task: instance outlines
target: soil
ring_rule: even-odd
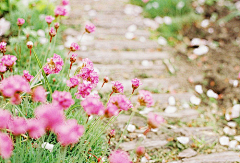
[[[184,43],[188,42],[194,38],[198,38],[205,39],[209,42],[214,42],[218,44],[218,47],[214,48],[209,47],[209,51],[207,54],[203,55],[192,61],[187,58],[192,54],[192,47],[188,47],[184,50],[178,50],[177,54],[180,58],[181,62],[176,63],[178,67],[181,67],[179,75],[180,79],[185,80],[193,75],[204,74],[204,80],[195,82],[194,84],[190,84],[192,88],[195,84],[202,84],[206,92],[210,88],[215,92],[221,95],[218,101],[220,108],[227,108],[232,107],[234,101],[240,99],[240,89],[235,87],[228,82],[231,80],[238,80],[238,74],[240,71],[240,50],[238,41],[240,37],[240,19],[235,18],[220,26],[218,22],[213,22],[206,28],[201,28],[200,23],[196,23],[189,27],[184,29],[183,32],[188,41]],[[218,14],[218,20],[226,16],[230,12],[224,7],[220,7],[216,5],[205,7],[205,19],[209,19],[212,14],[209,14],[214,12]],[[214,32],[210,34],[207,28],[214,28]]]

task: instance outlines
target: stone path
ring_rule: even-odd
[[[141,8],[127,4],[128,0],[71,0],[71,14],[68,19],[62,21],[66,24],[74,26],[76,28],[70,28],[65,31],[67,43],[81,40],[81,35],[84,30],[85,23],[89,20],[97,26],[95,34],[85,34],[81,41],[81,47],[82,51],[78,53],[81,58],[88,58],[94,62],[95,68],[99,70],[100,79],[107,76],[112,80],[119,80],[124,84],[125,92],[131,93],[131,79],[137,77],[141,79],[144,84],[138,89],[145,89],[157,91],[153,96],[156,103],[156,108],[165,109],[169,104],[169,98],[174,98],[176,102],[177,111],[173,113],[155,111],[162,115],[167,119],[181,120],[186,122],[199,117],[198,111],[189,107],[179,107],[185,103],[189,103],[190,98],[194,93],[185,91],[178,82],[177,77],[173,73],[177,72],[174,68],[171,63],[174,59],[171,48],[159,46],[157,42],[150,39],[151,35],[144,23],[144,18],[140,16]],[[199,129],[195,128],[173,128],[173,133],[188,136],[194,136],[200,139],[206,138],[206,142],[217,142],[218,136],[208,129],[203,128]],[[147,138],[142,144],[150,148],[158,148],[167,144],[166,137],[158,136],[154,135],[154,139]],[[147,124],[144,118],[135,116],[131,123],[140,128]],[[129,139],[132,141],[123,143],[121,147],[126,150],[131,150],[135,148],[136,144],[136,140]],[[207,160],[207,155],[200,155],[192,158],[184,159],[183,162],[201,162],[201,157]],[[124,125],[130,116],[122,114],[118,119],[117,123]],[[111,84],[108,84],[100,91],[107,92],[111,91]],[[234,153],[230,153],[233,161],[239,161],[239,156]],[[212,160],[212,162],[226,162],[226,159],[221,160],[221,156],[217,161]],[[137,97],[133,96],[132,100],[136,101]],[[132,133],[132,138],[137,136]],[[209,155],[212,158],[216,155]]]

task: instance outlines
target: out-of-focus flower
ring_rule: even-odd
[[[148,114],[148,123],[149,127],[155,129],[153,128],[158,128],[160,124],[164,123],[165,121],[163,117],[159,115],[155,114],[151,112]]]
[[[117,106],[113,104],[112,105],[111,103],[107,105],[105,112],[105,116],[109,118],[113,116],[117,116],[119,114],[119,110]]]
[[[55,21],[55,18],[51,16],[47,16],[46,15],[45,20],[49,25],[51,24],[54,19]]]
[[[0,36],[4,35],[10,28],[11,23],[10,22],[5,20],[5,18],[1,18],[0,21]]]
[[[27,129],[27,123],[25,119],[21,117],[13,117],[9,122],[8,127],[14,135],[20,135],[26,133]]]
[[[76,87],[79,83],[80,81],[78,77],[76,76],[73,77],[69,79],[71,80],[67,80],[67,86],[71,88],[72,88]]]
[[[0,133],[0,154],[3,159],[7,159],[11,157],[13,149],[13,142],[11,138],[10,138],[8,134],[4,133]]]
[[[57,126],[63,123],[65,119],[65,117],[62,110],[60,110],[58,105],[48,104],[46,105],[42,105],[36,108],[35,113],[36,118],[40,119],[45,125],[47,129],[48,128],[54,130],[56,126]]]
[[[57,126],[55,131],[57,134],[57,138],[59,142],[60,142],[62,146],[68,146],[66,145],[74,144],[78,142],[80,137],[83,135],[84,131],[84,127],[81,125],[79,125],[75,119],[72,119],[68,120],[64,123],[60,125]]]
[[[74,100],[72,98],[71,94],[68,92],[63,91],[63,92],[56,91],[52,94],[53,102],[53,103],[58,105],[64,109],[64,110],[68,108],[72,105],[74,104]]]
[[[65,6],[57,6],[55,10],[54,9],[55,15],[55,17],[62,16],[66,16],[67,14],[67,9],[63,7]]]
[[[132,163],[131,159],[130,158],[130,157],[127,152],[120,150],[115,150],[117,151],[112,151],[109,157],[109,162],[112,163]]]
[[[26,79],[25,80],[22,76],[16,75],[15,76],[11,76],[3,80],[2,81],[0,87],[0,91],[1,91],[3,96],[6,97],[12,97],[15,93],[19,93],[24,92],[29,93],[30,91],[30,86]]]
[[[1,60],[4,65],[10,68],[14,66],[16,63],[17,57],[12,55],[4,55]]]
[[[67,5],[69,4],[69,0],[62,0],[62,5],[66,6]]]
[[[28,119],[27,122],[27,126],[29,134],[30,137],[35,139],[39,138],[45,134],[45,123],[41,122],[43,121],[39,119]]]
[[[138,102],[139,102],[141,106],[145,106],[150,107],[152,106],[154,102],[153,101],[152,95],[149,91],[141,90],[139,92],[138,98]]]
[[[145,147],[141,146],[139,146],[138,148],[137,146],[136,153],[138,156],[141,156],[145,154]]]
[[[112,96],[109,100],[108,105],[111,104],[113,104],[117,106],[119,110],[128,110],[130,107],[131,103],[129,99],[124,95],[115,95],[117,96]]]
[[[21,18],[18,18],[17,20],[17,24],[20,28],[25,22],[25,19]]]
[[[56,33],[60,25],[57,21],[54,25],[54,26],[56,30]]]
[[[34,88],[32,92],[32,100],[35,102],[46,102],[46,92],[44,88],[42,87],[44,86],[39,86],[35,88]]]
[[[7,43],[5,42],[0,42],[0,52],[4,54],[6,51],[6,47]],[[1,35],[0,34],[0,36],[1,36]]]
[[[88,96],[86,99],[81,102],[81,104],[83,108],[89,116],[90,115],[94,114],[97,115],[103,115],[104,113],[104,107],[103,103],[98,99],[100,98],[96,98],[92,96]]]
[[[142,86],[142,81],[141,83],[140,79],[136,78],[131,80],[132,84],[133,91],[132,94],[136,88],[137,89],[141,84]]]
[[[1,118],[0,125],[0,129],[6,129],[8,126],[9,121],[10,121],[12,116],[10,112],[7,110],[0,109],[0,120]]]
[[[87,33],[91,33],[95,32],[95,28],[96,29],[95,25],[91,23],[87,23],[85,26],[85,30]]]

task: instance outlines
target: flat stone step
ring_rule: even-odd
[[[88,52],[77,52],[78,56],[82,57],[83,58],[88,58],[95,63],[99,63],[103,64],[110,63],[115,63],[121,61],[124,65],[124,61],[126,64],[126,61],[140,61],[147,60],[149,61],[162,60],[170,57],[169,53],[165,51],[159,52],[161,51],[153,52],[141,52],[123,51],[119,52],[103,51],[92,51]]]
[[[171,95],[172,96],[174,97],[176,101],[185,102],[190,102],[190,97],[194,95],[192,93],[188,93],[188,92],[186,93],[181,93],[173,94],[169,94],[163,93],[165,94],[152,94],[153,98],[156,103],[158,103],[158,105],[163,106],[165,103],[165,105],[168,104],[168,99]],[[137,100],[137,96],[133,96],[132,98],[133,99],[131,100],[136,102]]]
[[[97,40],[90,42],[89,42],[85,45],[94,48],[92,49],[101,50],[129,50],[127,51],[134,50],[145,50],[150,49],[155,50],[160,48],[160,47],[157,42],[153,41],[140,42],[140,41],[129,40],[125,39],[127,40]]]
[[[121,144],[120,143],[120,148],[121,148],[125,151],[135,150],[139,145],[144,146],[146,148],[154,149],[155,148],[160,148],[164,146],[169,142],[165,140],[159,140],[161,139],[157,140],[156,140],[147,139],[143,140],[140,144],[139,141],[135,141],[125,142]]]
[[[143,83],[137,90],[146,89],[150,89],[159,90],[163,91],[164,88],[164,91],[167,91],[168,87],[172,85],[170,82],[171,79],[166,78],[162,79],[151,78],[147,78],[145,79],[141,79],[142,84]],[[127,92],[132,92],[132,85],[131,80],[122,80],[118,81],[121,82],[123,84],[124,88],[124,92],[129,91]],[[111,83],[107,83],[109,84],[105,84],[105,85],[101,90],[101,92],[110,92],[112,90],[112,86]],[[100,83],[98,86],[98,89],[102,88],[101,87]]]
[[[234,162],[240,162],[239,152],[228,151],[226,152],[216,153],[204,155],[200,155],[190,158],[183,159],[183,163],[225,163],[229,162],[227,163]]]
[[[123,78],[127,79],[131,79],[135,77],[137,77],[142,74],[143,75],[148,75],[148,77],[160,77],[166,70],[165,66],[163,65],[155,65],[147,67],[130,65],[110,65],[94,64],[94,68],[95,66],[99,71],[100,72],[99,76],[102,78],[106,76],[107,76],[111,79],[117,80]]]

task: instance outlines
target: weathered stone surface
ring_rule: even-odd
[[[187,149],[183,151],[178,154],[178,157],[183,158],[187,158],[192,157],[198,154],[197,153],[197,152],[190,148]]]
[[[91,51],[93,52],[77,52],[77,54],[83,58],[88,58],[95,63],[100,63],[104,64],[108,63],[115,63],[120,61],[124,64],[125,61],[126,63],[126,60],[131,61],[136,61],[149,60],[147,61],[156,60],[160,60],[171,57],[170,56],[169,53],[165,52],[167,51],[161,52],[133,52],[131,51],[127,52],[123,51],[117,52],[95,51]],[[145,68],[144,66],[143,68]]]
[[[137,149],[135,148],[139,145],[146,147],[144,148],[149,148],[151,149],[156,148],[160,148],[164,146],[169,142],[165,140],[157,140],[145,139],[140,145],[138,141],[133,141],[127,142],[120,144],[120,148],[121,148],[126,151]]]
[[[195,157],[184,159],[183,158],[183,163],[227,163],[236,162],[240,162],[240,160],[239,153],[237,152],[230,151],[226,152],[216,153],[205,155],[199,155]]]
[[[131,124],[136,125],[138,127],[143,127],[147,125],[147,120],[141,117],[135,116],[133,118],[132,116],[131,123]],[[122,114],[120,115],[119,115],[116,121],[117,124],[121,124],[119,123],[123,124],[127,123],[130,117],[131,116]]]

